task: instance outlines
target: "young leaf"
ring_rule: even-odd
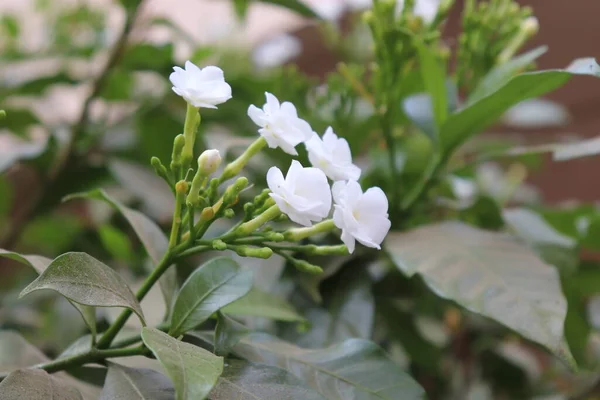
[[[388,236],[385,246],[399,269],[409,277],[417,273],[421,275],[426,283],[437,295],[454,301],[472,311],[493,319],[514,330],[529,339],[545,346],[567,362],[572,364],[573,360],[566,344],[563,329],[567,308],[567,304],[561,290],[559,275],[555,268],[545,263],[528,247],[520,243],[508,234],[485,231],[457,222],[445,222],[426,226],[404,233],[393,233]]]
[[[581,59],[573,62],[566,70],[547,70],[520,74],[514,77],[488,95],[472,103],[449,117],[441,128],[440,137],[444,150],[449,154],[472,136],[481,132],[495,122],[510,108],[520,102],[532,98],[539,97],[564,85],[575,75],[590,75],[600,77],[600,67],[594,59]]]
[[[222,312],[229,315],[262,317],[275,320],[292,322],[297,321],[304,321],[304,317],[299,314],[292,305],[285,300],[270,293],[262,291],[256,288],[252,288],[246,295],[222,308]]]
[[[293,375],[282,369],[271,367],[264,365],[253,364],[239,360],[229,360],[217,385],[210,394],[208,399],[213,400],[274,400],[291,399],[314,400],[327,400]]]
[[[44,371],[39,369],[24,369],[11,372],[0,384],[0,391],[2,400],[45,400],[50,399],[73,400],[82,400],[83,398],[77,389],[68,385],[62,380],[56,378]]]
[[[52,262],[52,260],[43,256],[33,255],[25,255],[2,249],[0,249],[0,257],[5,257],[20,262],[29,266],[35,270],[38,274],[42,274]],[[71,301],[70,302],[80,313],[86,324],[94,336],[97,332],[95,309],[92,307],[75,303]]]
[[[528,52],[518,56],[505,63],[498,65],[487,74],[479,83],[475,89],[470,95],[466,104],[471,104],[481,99],[494,92],[516,74],[523,71],[526,67],[532,64],[535,60],[547,52],[548,48],[547,46],[540,46]]]
[[[220,356],[226,357],[243,336],[250,332],[245,326],[228,317],[221,312],[217,312],[217,323],[214,336],[214,353]]]
[[[223,359],[197,346],[179,341],[172,337],[158,330],[150,328],[142,328],[142,338],[146,346],[150,349],[165,368],[174,384],[177,400],[200,400],[205,399],[215,385],[223,370]]]
[[[120,212],[125,218],[131,226],[142,243],[148,254],[155,263],[159,262],[165,253],[168,247],[168,240],[162,231],[153,221],[143,214],[138,211],[128,208],[110,196],[102,190],[97,189],[83,193],[77,193],[66,197],[64,201],[76,198],[84,198],[100,200],[106,202]],[[176,269],[170,267],[159,281],[159,284],[167,305],[171,304],[177,289]]]
[[[177,336],[196,327],[208,319],[211,315],[225,306],[242,297],[248,293],[252,286],[252,271],[242,268],[232,259],[225,257],[217,257],[209,261],[194,271],[183,285],[175,301],[172,313],[170,335]]]
[[[131,368],[114,363],[109,362],[106,380],[99,400],[121,400],[126,399],[149,400],[172,400],[174,397],[174,389],[170,380],[160,373],[151,369],[141,368]]]
[[[438,129],[442,126],[448,115],[448,100],[446,90],[446,76],[445,69],[438,56],[433,50],[422,43],[417,44],[422,77],[425,88],[428,93],[431,100],[435,124]]]
[[[123,307],[131,309],[143,320],[142,310],[136,298],[122,278],[112,269],[89,255],[85,253],[70,252],[56,258],[39,277],[21,292],[20,297],[24,296],[34,291],[44,289],[50,289],[58,292],[70,300],[83,305],[106,307]]]
[[[423,399],[425,395],[423,389],[407,374],[390,360],[382,349],[370,341],[359,339],[350,339],[336,345],[322,349],[303,349],[267,334],[251,333],[240,340],[234,349],[235,353],[249,361],[282,368],[295,375],[328,400],[345,400],[351,398],[367,400],[402,400]]]

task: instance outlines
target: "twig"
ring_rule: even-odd
[[[12,248],[18,241],[28,221],[40,212],[43,197],[51,187],[76,161],[75,148],[80,138],[85,132],[92,103],[104,88],[112,70],[118,63],[121,58],[138,15],[139,10],[144,0],[140,0],[139,5],[128,12],[123,30],[111,52],[108,60],[102,71],[93,83],[91,92],[85,101],[80,115],[72,130],[71,136],[64,150],[59,156],[54,165],[49,172],[39,190],[34,191],[20,213],[16,215],[2,241],[2,248]]]

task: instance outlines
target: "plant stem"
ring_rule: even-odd
[[[169,242],[169,249],[173,249],[178,243],[179,239],[180,230],[182,223],[181,211],[184,204],[188,186],[187,182],[183,181],[179,181],[176,185],[176,194],[174,214],[173,219]]]
[[[203,245],[201,246],[197,246],[193,247],[181,252],[178,256],[178,258],[182,258],[198,254],[199,253],[204,252],[210,250],[212,250],[212,247],[207,245]]]
[[[315,235],[315,234],[329,232],[335,228],[335,225],[332,219],[328,219],[312,226],[312,227],[301,228],[297,228],[291,229],[284,233],[286,240],[293,241],[299,241],[305,238]]]
[[[172,256],[170,252],[167,252],[163,258],[149,276],[145,280],[139,289],[136,294],[136,297],[140,302],[169,267],[172,261]],[[114,322],[102,336],[98,342],[96,347],[99,349],[104,349],[109,347],[116,336],[122,328],[133,312],[129,309],[124,309]]]
[[[71,135],[64,149],[58,157],[39,189],[32,192],[28,200],[14,218],[9,225],[8,232],[4,235],[1,246],[3,248],[11,249],[18,241],[29,220],[40,212],[42,208],[42,200],[55,182],[59,180],[66,171],[76,162],[75,151],[80,138],[85,132],[92,103],[105,87],[111,72],[118,63],[124,52],[127,42],[137,18],[139,10],[144,1],[140,0],[136,7],[127,13],[123,30],[111,52],[108,60],[101,72],[92,84],[92,89],[85,101],[80,115],[72,130]]]
[[[237,175],[253,156],[265,147],[267,144],[266,140],[262,136],[256,140],[235,160],[226,166],[220,178],[219,179],[219,183],[222,183],[227,180]]]
[[[192,161],[195,141],[199,124],[201,119],[198,108],[188,103],[187,104],[186,118],[184,124],[184,132],[185,142],[181,157],[182,163],[182,169],[184,174],[190,166]]]
[[[256,230],[266,223],[281,215],[281,211],[277,205],[273,205],[266,210],[261,214],[249,221],[242,224],[233,233],[232,231],[232,236],[237,235],[248,235]]]

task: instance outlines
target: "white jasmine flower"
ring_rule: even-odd
[[[331,127],[328,127],[324,135],[322,140],[315,132],[310,140],[305,143],[308,152],[308,156],[312,166],[321,169],[328,177],[334,181],[343,180],[358,180],[361,173],[361,169],[352,163],[352,156],[348,142],[343,138],[338,138]]]
[[[202,171],[204,174],[209,175],[216,172],[222,161],[219,150],[213,149],[208,149],[201,154],[198,159],[198,163],[199,171]]]
[[[261,110],[252,104],[248,110],[248,116],[260,127],[259,132],[261,136],[265,138],[269,147],[274,148],[280,147],[285,152],[291,155],[297,155],[295,148],[298,144],[307,141],[312,136],[313,132],[309,124],[298,116],[295,106],[289,102],[284,102],[280,104],[277,98],[270,93],[266,93],[266,103]]]
[[[316,168],[304,168],[298,161],[293,160],[285,178],[279,168],[275,167],[270,168],[267,174],[267,180],[268,186],[271,191],[270,195],[273,199],[281,211],[287,215],[292,221],[305,226],[311,226],[313,222],[317,222],[325,218],[329,214],[331,207],[331,193],[327,179],[324,173],[320,170]]]
[[[294,36],[286,33],[277,36],[261,44],[253,51],[252,56],[254,64],[260,68],[270,68],[282,65],[299,55],[302,49],[302,45],[300,40]]]
[[[372,187],[363,193],[359,183],[355,181],[338,181],[332,186],[333,198],[335,203],[333,216],[334,224],[342,230],[341,238],[351,254],[354,250],[356,240],[368,247],[380,249],[380,245],[391,227],[391,223],[388,217],[388,201],[383,191],[378,187]]]
[[[177,94],[182,97],[190,104],[196,107],[213,108],[217,109],[216,105],[223,103],[232,97],[232,93],[230,85],[224,81],[224,73],[220,68],[213,66],[208,66],[202,69],[197,66],[190,61],[186,61],[184,70],[176,65],[169,78],[173,85],[173,91]]]

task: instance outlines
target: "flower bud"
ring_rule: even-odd
[[[189,186],[189,185],[186,181],[182,180],[178,182],[177,183],[175,187],[177,195],[178,194],[186,194],[188,190]]]
[[[533,16],[531,16],[527,18],[521,23],[521,29],[525,34],[527,37],[531,37],[537,33],[539,29],[539,22],[537,18]]]
[[[183,134],[180,134],[175,137],[173,145],[172,159],[170,167],[171,167],[171,170],[175,170],[181,167],[182,164],[181,161],[182,152],[185,145],[185,138]]]
[[[221,240],[217,239],[215,240],[213,240],[211,244],[214,250],[223,251],[227,249],[227,244]]]
[[[242,245],[243,246],[236,246],[232,249],[240,256],[245,257],[251,257],[258,258],[267,259],[271,257],[273,253],[272,249],[267,247],[263,247],[259,248]]]
[[[283,234],[278,232],[269,232],[264,236],[266,241],[275,242],[280,242],[285,240],[285,238]]]
[[[158,157],[152,157],[151,160],[151,164],[154,169],[156,174],[165,180],[169,185],[172,189],[172,183],[167,170]]]
[[[213,173],[217,170],[221,163],[222,159],[218,150],[214,149],[210,149],[205,151],[199,156],[198,161],[198,172],[202,174],[207,177]]]
[[[319,274],[323,272],[322,268],[316,265],[310,263],[304,260],[296,259],[295,258],[290,260],[292,263],[299,271],[308,273],[313,274]]]
[[[241,191],[248,186],[248,179],[245,177],[240,177],[230,186],[226,190],[223,197],[223,202],[225,206],[228,206],[234,204],[238,201],[238,196]]]
[[[226,209],[223,214],[224,217],[227,218],[231,219],[232,218],[235,216],[235,213],[233,209]]]

